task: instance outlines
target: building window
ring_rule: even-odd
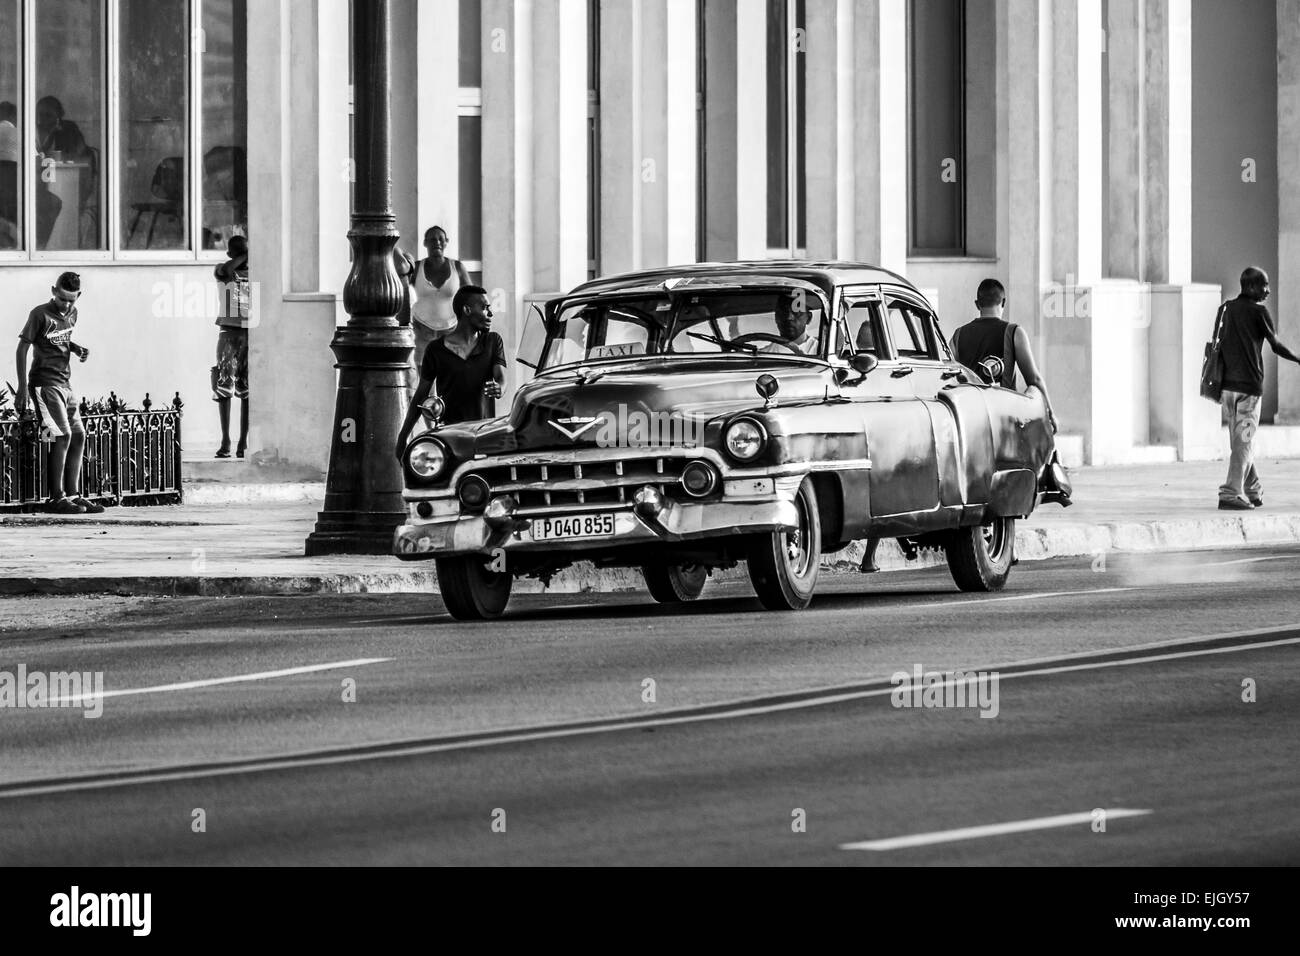
[[[767,246],[771,255],[799,257],[806,246],[805,181],[806,97],[806,24],[804,0],[767,0],[767,42],[766,77],[768,182],[767,199]],[[792,235],[790,223],[796,224]]]
[[[99,259],[118,254],[171,254],[221,249],[232,234],[246,234],[246,0],[45,0],[27,5],[20,0],[0,0],[0,251],[46,257]]]
[[[106,248],[103,211],[106,95],[104,60],[106,50],[104,9],[101,0],[60,0],[33,6],[35,87],[23,100],[34,100],[29,107],[34,119],[35,144],[29,178],[35,187],[36,250],[98,250]]]
[[[21,131],[26,127],[18,110],[19,94],[22,85],[21,0],[0,0],[0,251],[21,249],[23,244],[22,161],[21,143],[25,141]]]
[[[189,247],[189,207],[186,174],[191,165],[188,145],[189,59],[187,55],[189,32],[187,0],[122,0],[119,4],[120,69],[118,119],[118,141],[121,200],[119,211],[123,249],[155,249],[182,250]]]
[[[909,174],[909,253],[919,255],[965,255],[967,243],[964,216],[966,204],[966,111],[964,90],[966,39],[964,0],[911,0],[908,7],[910,163]]]
[[[458,162],[457,255],[473,282],[481,285],[482,281],[482,54],[481,0],[459,0],[458,15],[459,30],[458,103]]]
[[[247,0],[205,0],[202,4],[202,127],[202,249],[224,249],[227,241],[233,234],[247,234],[247,125],[246,22]]]

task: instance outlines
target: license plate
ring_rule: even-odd
[[[603,513],[556,517],[540,518],[532,520],[531,536],[533,540],[549,540],[613,536],[615,532],[615,522],[613,513]]]

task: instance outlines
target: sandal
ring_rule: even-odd
[[[221,459],[229,459],[231,455],[229,446],[223,446],[216,452],[215,457]]]

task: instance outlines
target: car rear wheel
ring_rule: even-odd
[[[799,610],[807,607],[814,593],[820,566],[821,541],[816,492],[810,479],[805,478],[796,495],[797,527],[791,531],[779,531],[762,537],[750,552],[747,563],[752,584],[761,603],[769,610]]]
[[[705,565],[693,564],[678,564],[676,565],[643,565],[642,570],[643,576],[652,597],[660,603],[678,603],[697,599],[702,592],[708,577],[708,569]]]
[[[997,517],[989,524],[961,528],[954,532],[945,549],[950,570],[958,587],[964,591],[997,591],[1004,587],[1014,561],[1015,518]]]
[[[443,601],[449,613],[457,620],[481,620],[499,617],[505,609],[512,589],[513,579],[509,573],[491,571],[486,566],[485,558],[478,556],[460,556],[436,559],[438,582]]]

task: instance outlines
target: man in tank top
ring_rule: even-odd
[[[987,278],[980,283],[975,302],[979,317],[953,332],[950,343],[953,354],[958,362],[974,370],[985,357],[993,356],[1001,358],[1003,369],[1000,385],[1015,389],[1017,368],[1028,388],[1035,388],[1042,394],[1046,417],[1053,431],[1057,431],[1057,422],[1045,383],[1037,367],[1028,337],[1023,328],[1003,320],[1006,298],[1004,286],[997,279]]]

